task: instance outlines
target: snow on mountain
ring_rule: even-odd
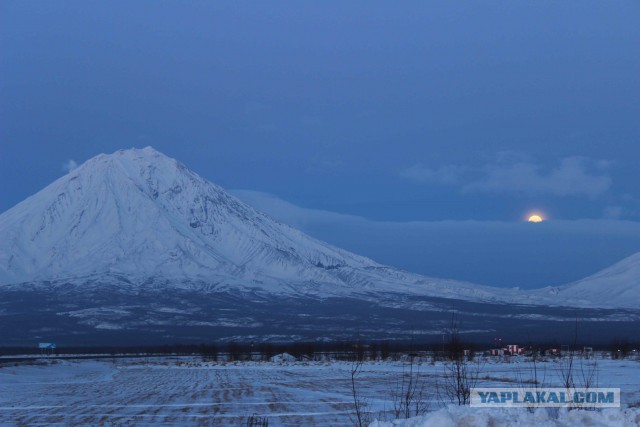
[[[0,215],[0,285],[14,285],[25,283],[72,283],[84,288],[90,286],[151,283],[161,287],[196,285],[200,288],[224,290],[259,290],[274,294],[318,296],[389,294],[417,295],[476,301],[522,304],[607,306],[634,307],[639,300],[640,254],[632,257],[601,273],[567,286],[531,292],[483,286],[451,280],[429,278],[388,267],[312,238],[259,212],[193,172],[177,161],[147,147],[143,149],[120,150],[110,155],[98,155],[12,208]]]
[[[324,295],[376,292],[398,292],[476,300],[515,300],[516,292],[448,280],[433,279],[396,270],[314,239],[255,210],[193,172],[177,161],[149,148],[121,150],[111,155],[98,155],[0,216],[0,284],[58,280],[75,280],[87,283],[93,278],[125,277],[134,283],[157,277],[175,283],[188,280],[233,287],[261,288],[267,291]]]
[[[640,308],[640,252],[626,258],[619,262],[593,275],[569,284],[558,287],[549,287],[541,289],[535,292],[539,296],[557,301],[563,301],[565,305],[591,307]]]
[[[99,155],[0,216],[1,249],[0,268],[2,282],[12,282],[83,276],[102,273],[116,273],[137,276],[151,276],[205,278],[212,274],[228,274],[234,276],[266,275],[281,278],[325,279],[324,270],[310,267],[348,264],[360,267],[374,265],[372,261],[348,253],[309,238],[291,228],[275,222],[229,195],[220,188],[190,171],[183,165],[148,147],[141,150],[123,150],[110,155]]]

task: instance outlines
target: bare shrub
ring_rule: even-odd
[[[599,374],[599,365],[596,357],[587,357],[585,361],[585,352],[578,352],[578,319],[576,316],[575,324],[574,341],[572,346],[566,346],[567,350],[560,361],[559,374],[562,382],[562,386],[568,390],[580,387],[588,390],[598,386]],[[594,409],[581,404],[575,404],[569,409]]]
[[[366,409],[368,406],[368,401],[361,395],[357,380],[358,376],[361,374],[363,361],[359,358],[352,362],[352,365],[350,373],[351,381],[351,388],[354,406],[354,416],[352,420],[357,427],[361,427],[368,426],[371,422],[371,414]]]
[[[253,414],[247,418],[246,426],[249,427],[268,427],[269,423],[268,419],[267,417],[259,416],[255,414]]]
[[[447,359],[444,363],[444,367],[443,384],[438,385],[438,391],[442,390],[447,401],[455,403],[459,405],[468,405],[470,402],[470,390],[478,385],[481,369],[480,360],[471,361],[464,353],[465,345],[460,336],[459,322],[454,311],[452,316],[446,352]]]
[[[395,418],[408,418],[423,415],[429,411],[430,396],[427,392],[426,382],[420,372],[420,366],[415,362],[416,358],[416,354],[410,353],[408,356],[408,363],[404,364],[400,377],[396,379],[395,386],[392,391],[393,411]]]
[[[519,369],[517,372],[517,382],[521,388],[533,388],[536,392],[547,386],[546,382],[547,376],[546,367],[540,365],[542,358],[539,351],[535,350],[531,354],[529,360],[528,375],[524,375]],[[535,408],[532,404],[527,408],[529,412],[534,412]]]

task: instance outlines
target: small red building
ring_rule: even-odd
[[[524,348],[516,344],[512,344],[514,345],[508,345],[506,348],[506,349],[510,355],[517,355],[524,354]]]

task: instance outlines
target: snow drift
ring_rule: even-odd
[[[573,410],[561,409],[555,412],[546,408],[540,408],[531,413],[521,408],[502,409],[494,408],[471,408],[467,406],[451,406],[428,414],[424,416],[389,422],[374,421],[369,427],[446,427],[469,426],[515,426],[560,427],[589,426],[598,427],[637,427],[640,423],[640,409],[604,409],[600,411]]]

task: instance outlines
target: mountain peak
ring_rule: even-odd
[[[640,251],[627,257],[615,264],[583,279],[561,286],[544,288],[536,292],[540,295],[551,294],[560,300],[571,301],[573,305],[592,306],[631,307],[637,307],[637,303],[640,299]]]
[[[334,247],[278,222],[250,207],[173,159],[149,147],[139,149],[134,148],[96,156],[27,199],[0,215],[0,285],[52,281],[83,286],[102,283],[110,277],[124,278],[127,283],[162,283],[175,286],[191,283],[205,284],[207,288],[238,289],[258,288],[273,293],[304,293],[320,295],[350,295],[375,292],[424,295],[478,301],[503,301],[534,304],[553,299],[560,293],[567,297],[582,293],[598,305],[607,299],[602,290],[615,286],[622,306],[638,300],[638,271],[640,255],[635,255],[599,275],[559,289],[545,289],[530,294],[454,281],[428,278],[380,265],[371,260]]]
[[[310,280],[337,282],[341,281],[319,266],[351,265],[355,266],[376,265],[372,261],[327,245],[275,221],[245,204],[175,160],[149,147],[145,147],[96,156],[0,216],[0,233],[4,238],[0,243],[0,284],[110,274],[118,274],[140,278],[156,277],[211,280],[217,277],[246,283],[264,278]]]
[[[133,147],[126,149],[120,149],[114,152],[111,156],[122,155],[146,156],[159,156],[168,157],[151,146],[150,145],[142,148]]]
[[[135,161],[152,161],[156,160],[161,159],[171,160],[175,162],[176,160],[169,157],[153,148],[152,146],[147,146],[143,148],[137,148],[133,147],[129,149],[122,149],[118,150],[112,154],[107,156],[117,157],[125,159],[129,159]]]
[[[99,164],[108,164],[114,162],[118,162],[122,164],[130,164],[135,163],[142,164],[163,163],[167,165],[176,165],[180,163],[176,160],[169,157],[150,146],[142,148],[121,149],[109,154],[100,154],[90,159],[81,165],[76,170],[82,168],[85,164],[89,166],[87,168],[92,174],[97,172],[101,169],[95,165]]]

